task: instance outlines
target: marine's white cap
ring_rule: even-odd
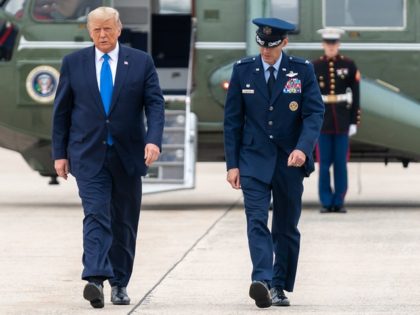
[[[327,40],[330,41],[339,40],[340,38],[345,32],[343,29],[335,28],[324,28],[318,30],[317,33],[321,34],[323,40]]]

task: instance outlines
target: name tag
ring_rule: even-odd
[[[242,89],[242,94],[254,94],[254,89]]]

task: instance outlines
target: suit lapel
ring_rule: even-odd
[[[120,46],[117,68],[116,70],[116,74],[111,104],[110,111],[110,113],[113,109],[120,93],[125,81],[126,77],[130,65],[128,52],[121,44]]]
[[[289,71],[289,58],[283,51],[282,56],[282,58],[278,72],[276,81],[275,83],[271,101],[270,103],[274,103],[274,102],[279,96],[279,95],[283,93],[283,89],[285,86],[287,82],[288,78],[286,75]]]
[[[255,80],[254,81],[258,89],[264,97],[268,100],[269,100],[268,88],[267,85],[264,73],[264,68],[261,60],[261,56],[255,57],[258,61],[253,64],[255,64],[254,73]]]
[[[100,94],[96,73],[96,69],[95,50],[94,45],[88,52],[85,56],[84,61],[84,67],[87,80],[86,80],[90,91],[97,106],[98,109],[104,116],[105,114],[104,108]]]

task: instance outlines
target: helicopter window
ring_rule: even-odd
[[[35,20],[40,21],[55,21],[59,22],[66,21],[86,21],[87,14],[94,9],[102,5],[102,1],[100,0],[36,0],[32,8],[32,15]]]
[[[286,20],[287,21],[296,25],[300,24],[299,23],[299,0],[272,0],[271,3],[271,15],[274,17]]]
[[[160,0],[159,2],[160,8],[159,13],[162,14],[189,14],[191,11],[191,1],[189,0]]]
[[[368,1],[364,0],[323,0],[323,12],[324,26],[333,27],[341,27],[345,29],[404,29],[406,24],[406,0],[372,0]]]

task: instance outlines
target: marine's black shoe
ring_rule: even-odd
[[[270,291],[267,284],[263,281],[253,281],[250,287],[249,292],[249,296],[253,299],[255,300],[255,304],[260,308],[266,308],[271,306],[272,304],[271,296]]]
[[[290,302],[283,290],[284,289],[273,287],[270,291],[272,298],[272,305],[275,306],[290,306]]]
[[[129,305],[130,303],[130,299],[128,296],[127,292],[126,287],[122,287],[114,286],[112,287],[111,288],[111,302],[115,305]]]
[[[92,282],[88,282],[85,287],[83,293],[83,297],[90,302],[91,306],[94,308],[102,308],[104,307],[104,303],[103,286],[99,284]]]
[[[328,213],[333,212],[333,211],[332,207],[323,206],[320,210],[320,213]]]
[[[347,213],[347,209],[342,205],[340,206],[335,206],[334,208],[334,212],[341,213]]]

